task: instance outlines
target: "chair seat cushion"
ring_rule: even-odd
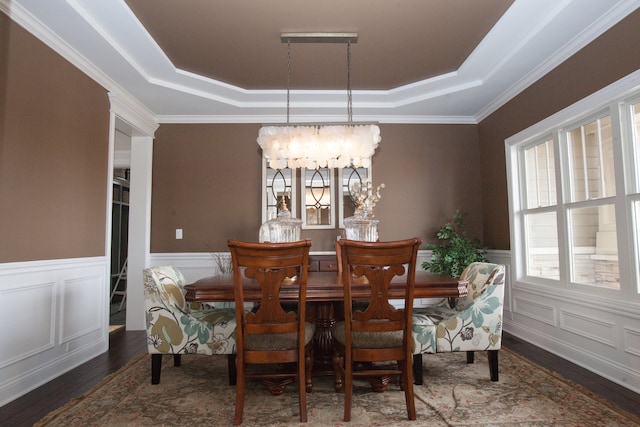
[[[297,348],[297,333],[287,333],[283,334],[246,334],[246,350],[270,351],[283,350],[291,350]],[[305,347],[312,340],[315,330],[315,324],[307,322],[305,324]]]
[[[403,331],[391,331],[389,332],[352,332],[352,343],[354,348],[381,348],[402,347]],[[341,321],[334,324],[332,331],[333,337],[340,343],[344,345],[346,341],[345,332],[345,321]]]

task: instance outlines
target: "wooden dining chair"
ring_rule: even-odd
[[[411,331],[416,259],[421,240],[417,238],[404,240],[389,242],[364,242],[348,240],[340,240],[342,271],[342,279],[344,287],[344,321],[338,322],[333,326],[334,352],[333,364],[336,377],[336,390],[344,389],[345,396],[344,421],[350,421],[352,401],[354,377],[381,377],[386,378],[400,374],[400,386],[404,391],[408,417],[411,421],[416,419],[412,372],[412,351],[413,341]],[[404,308],[396,309],[389,301],[388,292],[391,282],[396,276],[400,276],[405,289]],[[370,286],[371,296],[368,301],[354,300],[352,290],[354,284]],[[359,363],[359,369],[354,369],[355,363]],[[397,363],[378,364],[390,361]]]
[[[311,239],[287,243],[251,243],[232,240],[228,242],[233,264],[236,313],[236,400],[234,424],[238,425],[242,423],[247,378],[255,378],[277,383],[281,381],[285,384],[297,378],[298,387],[300,422],[307,422],[306,392],[311,390],[312,340],[315,329],[315,324],[305,322],[307,276]],[[261,299],[252,311],[245,311],[245,294],[243,286],[243,275],[249,279],[254,279],[261,291]],[[298,303],[294,310],[284,311],[281,301],[281,293],[297,289]],[[282,370],[283,364],[295,363],[295,371]]]

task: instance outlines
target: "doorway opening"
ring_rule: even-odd
[[[130,187],[129,183],[130,169],[126,168],[114,169],[113,185],[112,208],[111,264],[110,269],[110,330],[117,329],[117,326],[124,326],[126,322],[126,302],[127,280],[128,248],[129,214]]]

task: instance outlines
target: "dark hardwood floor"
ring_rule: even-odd
[[[118,370],[137,355],[147,351],[146,336],[146,331],[127,331],[121,329],[109,335],[109,351],[92,359],[80,366],[70,371],[0,408],[0,427],[12,427],[31,426],[50,412],[88,391],[106,376]]]
[[[128,331],[120,330],[110,334],[110,350],[104,354],[99,356],[6,405],[0,408],[0,426],[13,427],[30,426],[50,412],[88,391],[104,377],[116,371],[137,355],[146,351],[146,335],[144,331]],[[590,372],[580,367],[504,332],[503,337],[503,345],[536,363],[556,372],[581,385],[621,408],[640,417],[640,395]]]
[[[575,364],[507,333],[503,332],[503,336],[502,345],[507,348],[525,357],[531,361],[552,371],[559,373],[565,378],[584,387],[614,405],[640,418],[640,394],[634,392]]]

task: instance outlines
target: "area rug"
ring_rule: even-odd
[[[639,426],[639,419],[608,404],[581,387],[503,348],[500,352],[500,382],[490,382],[486,356],[477,354],[475,364],[467,364],[465,353],[424,355],[424,385],[415,386],[417,421],[407,420],[403,392],[392,382],[384,393],[374,393],[366,382],[355,382],[351,423],[342,422],[344,395],[334,392],[331,377],[314,377],[313,392],[308,395],[308,426],[507,426]],[[140,356],[85,394],[43,418],[35,426],[176,426],[197,425],[220,426],[232,425],[235,400],[234,387],[228,385],[226,356],[183,356],[182,367],[174,367],[170,357],[164,358],[160,385],[151,386],[150,381],[150,357],[145,354]],[[243,426],[299,426],[296,386],[290,384],[282,396],[271,396],[259,382],[248,383]]]

